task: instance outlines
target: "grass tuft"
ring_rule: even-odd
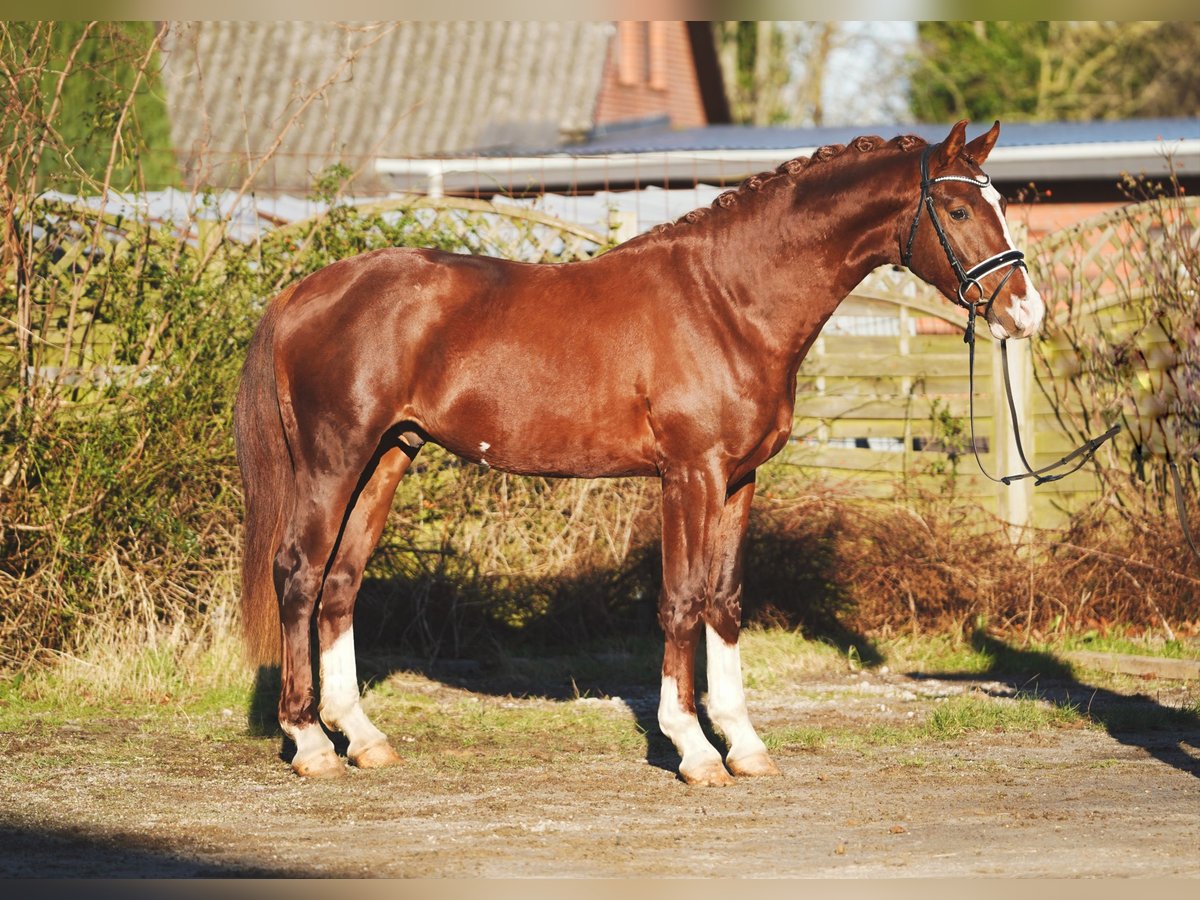
[[[951,698],[936,706],[922,729],[924,735],[935,740],[952,740],[973,732],[1030,732],[1056,727],[1072,727],[1082,723],[1083,718],[1076,706],[1052,703],[1027,696],[1020,696],[1014,699],[1000,699],[978,694],[970,694]]]

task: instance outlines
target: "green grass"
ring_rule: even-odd
[[[1030,732],[1054,727],[1075,726],[1083,721],[1077,707],[1060,705],[1024,696],[1013,699],[1000,699],[977,695],[965,695],[949,699],[936,705],[928,721],[923,727],[927,737],[938,740],[952,740],[973,732]]]
[[[746,628],[739,639],[745,687],[754,690],[777,690],[808,677],[846,672],[863,668],[856,652],[843,652],[830,643],[806,638],[799,632],[778,629]]]
[[[240,642],[230,636],[193,652],[168,650],[162,647],[139,645],[129,640],[114,644],[95,647],[84,656],[59,655],[57,665],[35,669],[0,681],[0,731],[21,728],[32,718],[49,725],[108,717],[171,718],[183,712],[191,716],[204,716],[233,708],[239,714],[250,706],[253,673],[242,657]]]
[[[570,702],[449,695],[437,697],[398,688],[387,681],[369,690],[364,698],[364,708],[379,726],[389,733],[403,752],[425,753],[452,750],[480,750],[488,753],[541,755],[548,754],[630,751],[644,746],[645,741],[631,717],[620,707],[594,706]]]
[[[848,726],[826,727],[791,727],[771,730],[763,736],[769,749],[812,750],[835,748],[861,750],[886,747],[891,748],[957,740],[973,733],[1026,733],[1064,727],[1080,727],[1086,720],[1075,706],[1063,706],[1026,696],[1011,699],[968,694],[937,702],[927,718],[903,724],[877,724],[865,728]],[[917,766],[928,764],[919,757],[907,757],[903,764]]]
[[[1131,635],[1126,628],[1112,628],[1104,635],[1092,629],[1082,634],[1066,634],[1054,641],[1041,645],[1044,650],[1057,652],[1088,651],[1162,657],[1172,659],[1200,659],[1200,642],[1194,641],[1169,640],[1160,635],[1146,633]]]
[[[892,671],[933,675],[955,673],[981,675],[995,669],[998,657],[994,651],[979,648],[973,645],[963,628],[958,628],[945,634],[900,635],[886,644],[885,663]]]
[[[896,636],[861,650],[852,644],[844,649],[822,640],[810,640],[798,632],[773,629],[747,628],[741,638],[743,670],[748,688],[775,689],[804,678],[861,671],[880,670],[885,665],[890,672],[931,675],[985,675],[989,673],[1017,674],[1023,672],[1048,674],[1047,669],[1057,665],[1065,674],[1066,664],[1048,658],[1056,652],[1078,648],[1046,644],[1034,644],[1027,648],[1019,648],[994,639],[981,641],[970,636],[962,626],[946,633]],[[1153,644],[1138,644],[1136,653],[1153,653]],[[870,665],[862,660],[877,653],[879,661]]]
[[[783,728],[773,729],[764,733],[762,737],[769,750],[777,750],[782,748],[804,750],[819,750],[837,741],[838,737],[832,730],[818,727],[804,726],[790,726]]]

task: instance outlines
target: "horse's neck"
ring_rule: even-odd
[[[818,330],[849,292],[877,266],[898,261],[897,227],[908,198],[894,188],[903,160],[892,157],[873,170],[865,156],[854,169],[844,169],[823,180],[775,188],[770,195],[743,201],[756,204],[735,217],[726,230],[713,228],[711,253],[706,262],[716,282],[734,299],[740,314],[756,324],[785,357],[802,356]]]

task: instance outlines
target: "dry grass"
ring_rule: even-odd
[[[1195,634],[1200,626],[1200,578],[1179,536],[1177,523],[1166,517],[1133,521],[1097,511],[1078,518],[1065,533],[1030,531],[1013,541],[1004,525],[979,508],[925,496],[890,505],[812,493],[760,507],[753,518],[747,585],[757,619],[819,630],[845,629],[887,636],[905,632],[951,631],[980,620],[999,632],[1041,639],[1052,630],[1106,629],[1118,623],[1162,630],[1170,637]]]

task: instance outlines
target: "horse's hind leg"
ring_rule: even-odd
[[[296,515],[288,524],[275,560],[275,576],[282,629],[281,681],[279,720],[282,730],[297,746],[291,765],[298,774],[308,777],[323,777],[342,774],[345,770],[317,717],[311,656],[313,612],[322,586],[326,566],[335,545],[345,510],[355,487],[354,481],[324,479],[319,484],[305,484],[299,495],[310,499],[301,506],[303,513]]]
[[[324,584],[317,620],[320,654],[319,710],[321,719],[329,729],[342,732],[349,740],[348,759],[359,768],[374,768],[402,762],[389,744],[386,735],[371,723],[361,708],[353,640],[353,610],[366,562],[379,540],[397,485],[418,451],[404,443],[385,452],[355,502]]]

